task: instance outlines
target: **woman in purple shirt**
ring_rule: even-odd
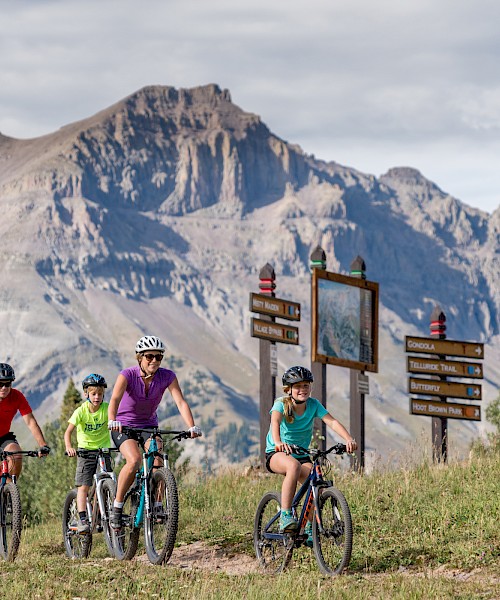
[[[137,440],[122,433],[122,426],[133,428],[154,427],[158,425],[157,409],[166,389],[170,391],[179,411],[193,438],[203,435],[201,430],[195,426],[191,409],[184,398],[175,373],[160,366],[165,350],[163,342],[157,336],[144,336],[137,343],[135,348],[138,365],[122,370],[117,378],[110,401],[108,412],[108,424],[114,442],[126,461],[119,475],[113,513],[111,519],[111,526],[115,529],[120,529],[121,525],[123,503],[125,494],[133,482],[142,461],[142,451]],[[155,463],[161,466],[161,458],[156,458]],[[148,438],[149,434],[143,434],[143,442]]]

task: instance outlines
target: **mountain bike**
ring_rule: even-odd
[[[109,457],[111,452],[117,452],[117,449],[76,450],[77,456],[84,457],[97,457],[97,468],[93,478],[93,483],[89,491],[87,499],[87,512],[90,529],[90,533],[79,533],[77,528],[79,521],[79,513],[77,505],[77,489],[73,489],[67,494],[64,505],[62,517],[62,527],[65,550],[68,557],[73,558],[87,558],[91,553],[93,534],[104,531],[106,545],[111,556],[114,556],[114,552],[109,521],[109,514],[112,509],[116,483],[116,477],[114,473],[106,470],[106,457]]]
[[[20,495],[16,480],[16,476],[9,473],[8,456],[17,455],[15,456],[23,455],[33,457],[39,457],[39,451],[8,451],[2,450],[0,453],[1,469],[0,480],[0,555],[7,561],[13,561],[17,555],[20,543],[22,528],[22,508]]]
[[[190,438],[190,433],[186,431],[173,431],[156,428],[136,428],[122,427],[123,432],[140,443],[143,448],[143,465],[136,475],[135,481],[125,495],[122,516],[122,528],[116,531],[112,530],[112,534],[115,557],[120,560],[129,560],[133,558],[137,550],[141,527],[144,523],[144,538],[147,555],[151,563],[158,565],[168,561],[172,553],[177,533],[179,508],[177,487],[174,475],[169,467],[166,436],[172,436],[169,442]],[[151,434],[144,444],[139,436],[142,432]],[[154,461],[157,456],[163,460],[163,466],[155,466]],[[159,451],[158,440],[162,441],[163,450]],[[145,450],[145,445],[149,441],[148,450]]]
[[[303,499],[298,528],[295,532],[280,533],[279,528],[281,509],[281,495],[277,492],[267,492],[261,499],[256,512],[254,524],[254,548],[258,559],[264,570],[275,573],[282,572],[290,562],[294,548],[298,548],[306,543],[308,536],[304,531],[312,512],[313,517],[312,528],[313,551],[321,572],[327,575],[338,575],[348,566],[351,557],[353,538],[352,520],[349,506],[342,492],[335,488],[332,481],[324,479],[322,467],[331,466],[326,458],[331,452],[340,455],[346,452],[346,445],[337,444],[326,450],[307,449],[296,446],[291,446],[295,454],[311,455],[313,465],[309,476],[296,493],[292,502],[292,514],[297,518],[300,503]]]

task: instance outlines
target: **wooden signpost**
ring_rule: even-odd
[[[251,336],[260,339],[259,355],[260,371],[260,456],[261,464],[265,464],[266,435],[269,429],[270,417],[269,413],[276,397],[277,357],[276,342],[299,345],[299,332],[298,327],[276,323],[276,317],[292,321],[299,321],[301,316],[300,305],[299,303],[278,298],[274,296],[275,284],[275,273],[271,265],[267,264],[261,270],[259,275],[260,279],[259,286],[261,293],[250,293],[250,311],[258,313],[261,318],[251,318]]]
[[[480,384],[448,381],[449,377],[465,379],[483,379],[483,365],[478,362],[450,360],[455,357],[480,360],[484,358],[484,344],[478,343],[445,339],[446,317],[439,307],[435,307],[431,316],[431,338],[406,336],[405,340],[406,352],[421,354],[437,355],[438,358],[415,356],[407,356],[407,370],[411,374],[408,381],[408,391],[412,394],[436,397],[432,399],[410,398],[410,414],[432,417],[432,431],[433,457],[436,462],[447,461],[447,418],[481,421],[481,410],[479,406],[447,402],[448,397],[478,401],[482,400],[482,389]],[[413,375],[427,375],[432,377],[421,378]]]

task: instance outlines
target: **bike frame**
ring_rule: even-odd
[[[166,431],[156,428],[138,429],[134,431],[145,431],[150,433],[148,449],[143,451],[143,462],[142,466],[136,475],[135,481],[132,487],[127,494],[127,497],[134,493],[138,493],[138,486],[140,489],[140,497],[138,506],[133,525],[134,528],[140,528],[144,520],[144,515],[149,519],[152,515],[153,507],[151,507],[149,489],[151,476],[155,468],[162,468],[153,464],[156,457],[160,457],[163,461],[163,465],[169,467],[168,453],[165,451],[166,445],[162,437],[164,435],[173,435],[172,440],[180,439],[187,436],[186,432],[180,431]],[[163,451],[159,453],[157,440],[158,436],[162,439]],[[133,432],[135,428],[126,428]],[[138,441],[140,445],[143,445]]]
[[[280,518],[281,511],[276,514],[266,525],[263,535],[265,539],[276,540],[283,540],[293,535],[298,541],[305,537],[304,530],[313,509],[318,525],[319,531],[323,534],[325,532],[319,507],[319,490],[324,487],[329,487],[333,485],[332,481],[324,479],[319,460],[321,456],[325,456],[331,451],[335,446],[325,453],[319,453],[313,460],[312,468],[308,477],[303,483],[293,498],[291,509],[294,515],[297,516],[297,508],[305,495],[305,498],[299,520],[299,527],[298,531],[292,534],[288,533],[271,533],[266,530]],[[305,453],[306,449],[298,448]]]
[[[143,464],[136,477],[137,477],[136,481],[141,481],[140,486],[140,500],[134,522],[134,527],[140,527],[144,519],[144,512],[146,513],[146,517],[151,517],[151,510],[149,488],[149,479],[154,467],[154,461],[156,456],[161,456],[158,451],[156,436],[152,435],[148,450],[143,451]],[[162,455],[163,461],[168,460],[168,456]]]
[[[95,530],[98,521],[95,518],[95,513],[96,501],[101,515],[101,519],[106,520],[108,519],[104,506],[104,498],[102,492],[102,484],[105,479],[112,479],[116,484],[116,476],[114,471],[107,471],[106,468],[105,458],[107,453],[111,454],[112,448],[105,452],[101,449],[98,449],[98,466],[93,476],[95,489],[93,507],[91,504],[87,496],[87,513],[89,516],[91,527],[91,531]]]

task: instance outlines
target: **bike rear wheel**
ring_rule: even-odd
[[[353,532],[351,514],[348,504],[343,494],[335,488],[331,487],[323,490],[319,500],[319,504],[324,531],[321,534],[316,518],[313,524],[313,547],[315,556],[322,573],[328,575],[338,575],[348,566],[351,557],[353,538]]]
[[[77,504],[77,490],[73,489],[67,494],[64,505],[62,517],[62,524],[63,538],[65,549],[67,556],[74,559],[87,558],[90,554],[92,543],[92,533],[79,534],[77,530],[79,519],[79,514]]]
[[[13,561],[17,554],[19,548],[22,528],[21,500],[18,487],[15,483],[9,482],[4,487],[2,491],[0,518],[0,552],[3,558],[8,561]]]
[[[106,544],[108,551],[111,556],[115,555],[113,543],[113,533],[110,524],[110,519],[113,508],[113,504],[116,491],[116,483],[111,479],[105,479],[102,483],[102,496],[104,503],[104,507],[105,515],[101,514],[101,523],[103,530]]]
[[[275,573],[282,572],[288,565],[292,557],[294,540],[290,535],[283,535],[279,533],[279,527],[281,508],[281,498],[279,493],[275,492],[268,492],[262,498],[257,509],[254,522],[254,549],[261,566],[267,573]]]
[[[150,498],[151,516],[145,519],[145,529],[144,529],[146,552],[151,564],[165,564],[169,559],[173,550],[177,533],[179,508],[177,486],[173,473],[168,468],[159,468],[153,472],[150,482]]]
[[[128,492],[125,497],[122,515],[122,527],[118,530],[111,529],[114,554],[118,560],[130,560],[135,556],[138,546],[140,532],[140,528],[135,526],[135,519],[139,502],[139,493],[136,487]],[[113,501],[115,495],[113,490]]]

